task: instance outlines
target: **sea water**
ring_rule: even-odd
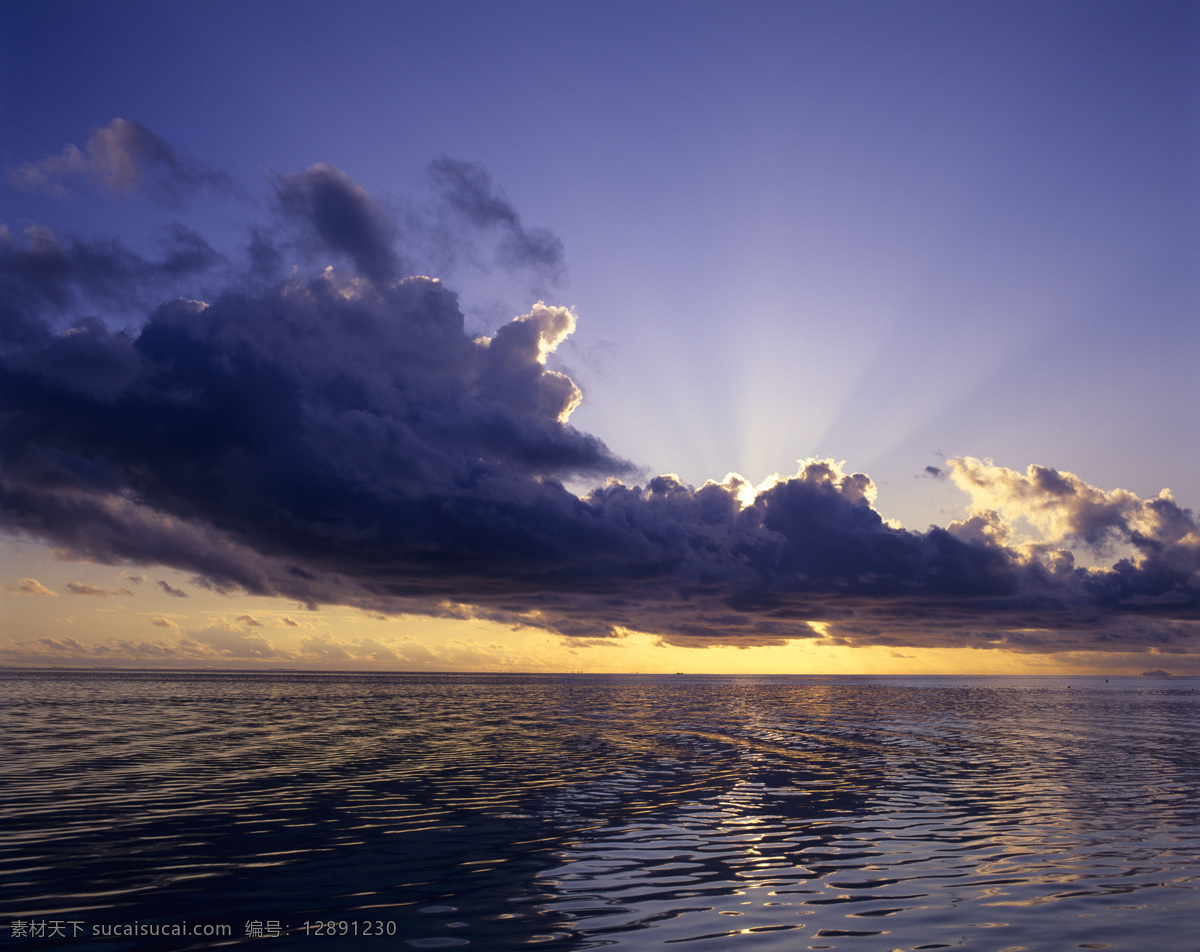
[[[1041,952],[1081,949],[1195,952],[1200,939],[1200,680],[1143,678],[572,676],[32,671],[0,671],[0,945],[15,949],[157,950],[238,947],[252,949],[685,949],[697,952],[831,949],[864,952],[953,948]]]

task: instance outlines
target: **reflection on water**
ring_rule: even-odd
[[[12,937],[13,948],[178,949],[246,945],[259,948],[616,948],[913,950],[960,947],[1055,952],[1067,948],[1193,951],[1200,902],[1200,681],[1104,679],[301,675],[10,671],[0,673],[4,794],[0,802],[0,931],[21,923],[69,922],[81,938]],[[228,924],[229,938],[98,936],[110,926]],[[313,933],[329,920],[362,930],[362,923],[396,923],[393,937],[320,938]]]

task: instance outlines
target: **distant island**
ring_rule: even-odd
[[[1156,678],[1165,678],[1172,677],[1170,672],[1159,669],[1154,669],[1156,670],[1144,671],[1142,674],[1143,677]]]

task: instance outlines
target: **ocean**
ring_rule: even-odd
[[[880,952],[958,948],[1005,952],[1081,949],[1184,952],[1200,950],[1200,679],[1102,678],[497,675],[80,671],[8,670],[0,672],[0,946],[17,950],[304,949],[585,949],[765,952],[819,949]]]

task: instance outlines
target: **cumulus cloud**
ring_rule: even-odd
[[[196,188],[227,187],[230,180],[221,173],[208,169],[191,159],[179,155],[174,148],[145,126],[135,121],[118,118],[93,132],[83,149],[69,143],[60,153],[20,165],[9,173],[9,183],[15,187],[30,191],[44,191],[64,198],[78,183],[101,188],[120,195],[146,190],[172,197]]]
[[[945,470],[974,500],[966,519],[917,533],[890,524],[875,510],[872,479],[831,460],[801,460],[796,472],[753,487],[739,475],[693,487],[668,474],[631,486],[635,468],[568,421],[583,395],[568,375],[550,368],[552,354],[576,327],[573,311],[541,302],[484,337],[467,334],[457,296],[434,278],[405,276],[398,230],[372,196],[331,166],[318,166],[275,183],[280,212],[319,259],[313,269],[256,278],[213,288],[200,299],[166,298],[140,316],[131,302],[124,333],[85,318],[67,295],[54,305],[71,319],[53,326],[32,256],[9,258],[6,310],[25,330],[0,344],[0,519],[5,528],[104,564],[169,565],[213,590],[289,597],[309,606],[335,602],[377,612],[488,619],[590,639],[643,630],[673,644],[779,644],[797,638],[849,645],[1002,647],[1026,651],[1103,650],[1193,652],[1200,648],[1200,562],[1195,517],[1165,493],[1152,500],[1090,486],[1072,474],[1037,466],[1022,474],[973,459],[950,460]],[[524,228],[505,198],[476,168],[442,161],[434,170],[462,218],[518,236]],[[258,660],[286,657],[243,618],[243,627],[193,633],[178,651]],[[114,299],[137,303],[159,283],[162,269],[129,267],[115,279]],[[1132,551],[1109,568],[1080,568],[1072,550],[1102,551],[1121,543]],[[609,480],[582,498],[564,488],[568,479]]]
[[[567,375],[545,369],[546,358],[575,330],[575,315],[566,307],[547,307],[540,301],[530,312],[501,327],[494,336],[475,339],[478,350],[473,386],[476,393],[504,404],[521,415],[551,419],[565,423],[582,399],[582,393]]]
[[[34,578],[21,578],[15,586],[9,583],[4,583],[3,588],[6,593],[25,595],[37,595],[53,597],[58,597],[57,593],[51,590]]]
[[[1170,491],[1165,488],[1155,499],[1143,500],[1122,488],[1107,492],[1088,484],[1071,472],[1060,472],[1047,466],[1031,465],[1022,473],[972,458],[950,461],[951,479],[971,496],[974,509],[998,512],[1009,520],[1026,519],[1048,543],[1082,545],[1102,553],[1118,543],[1127,543],[1185,572],[1200,569],[1200,540],[1194,515],[1176,504]]]

